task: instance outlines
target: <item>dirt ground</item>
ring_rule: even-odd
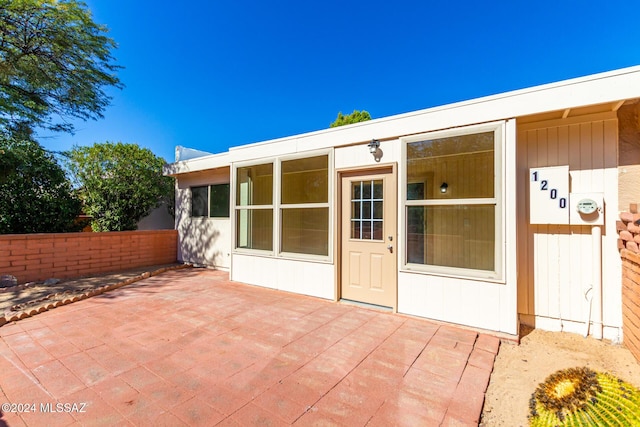
[[[538,385],[557,370],[573,367],[585,366],[597,371],[610,373],[640,388],[640,365],[625,347],[575,334],[543,331],[536,329],[524,328],[521,333],[521,344],[502,344],[496,359],[486,396],[480,425],[484,427],[502,426],[515,427],[528,425],[528,405],[530,397]]]

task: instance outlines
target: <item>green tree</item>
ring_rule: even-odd
[[[339,112],[335,121],[330,124],[330,128],[366,121],[371,120],[371,115],[365,110],[361,111],[355,110],[351,114],[345,115],[341,112]]]
[[[40,127],[55,131],[73,132],[73,125],[67,120],[77,118],[84,120],[101,118],[111,99],[102,88],[111,86],[123,87],[115,73],[120,67],[115,64],[111,52],[116,46],[114,41],[105,35],[107,31],[106,27],[94,23],[85,3],[75,0],[0,0],[0,130],[7,130],[24,125],[32,129]]]
[[[64,171],[50,153],[45,152],[37,142],[26,138],[21,139],[4,135],[0,139],[0,234],[15,233],[33,233],[78,231],[80,227],[76,220],[81,211],[81,200],[74,194]]]
[[[174,190],[173,178],[163,176],[162,168],[165,163],[164,159],[156,156],[148,149],[142,148],[135,144],[115,143],[106,142],[87,147],[74,147],[69,153],[69,169],[74,177],[87,214],[93,218],[92,227],[94,231],[114,231],[135,230],[140,219],[146,216],[163,202],[173,198]]]

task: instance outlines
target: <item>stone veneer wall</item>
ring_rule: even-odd
[[[7,274],[15,276],[19,283],[42,280],[49,278],[65,279],[148,266],[173,263],[177,262],[177,230],[153,230],[147,231],[109,232],[95,233],[68,233],[0,235],[0,275]]]
[[[616,221],[619,234],[618,245],[622,259],[622,293],[624,344],[640,362],[640,215],[638,211],[638,204],[630,204],[629,212],[620,213],[620,221]]]

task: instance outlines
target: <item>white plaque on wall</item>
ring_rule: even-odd
[[[530,195],[530,224],[569,224],[569,165],[561,166],[533,168],[529,169]]]

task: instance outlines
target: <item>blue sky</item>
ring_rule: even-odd
[[[169,161],[173,161],[176,144],[211,152],[222,152],[234,146],[328,128],[339,111],[367,110],[374,119],[391,115],[640,64],[640,2],[636,0],[472,1],[369,0],[365,1],[220,0],[165,1],[87,0],[96,22],[106,25],[119,47],[114,53],[118,64],[125,68],[118,73],[126,88],[107,91],[113,99],[102,120],[76,123],[76,135],[61,135],[39,139],[47,149],[58,151],[109,140],[136,143]]]

